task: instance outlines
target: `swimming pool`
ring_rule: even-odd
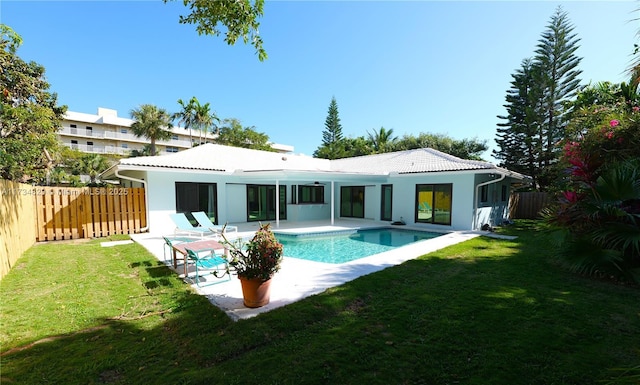
[[[288,234],[275,232],[276,237],[284,246],[284,256],[320,262],[338,264],[347,262],[388,251],[418,241],[435,238],[444,234],[412,230],[389,228],[353,230],[320,233]]]

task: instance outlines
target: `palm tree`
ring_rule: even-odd
[[[191,131],[192,128],[197,128],[200,132],[200,139],[199,144],[202,144],[202,131],[208,132],[208,128],[213,125],[215,126],[214,121],[219,123],[219,119],[210,109],[210,103],[201,104],[194,95],[187,104],[181,99],[178,100],[178,104],[182,107],[181,111],[173,115],[173,119],[178,119],[184,125],[185,129],[189,128],[191,144],[193,145],[193,141]]]
[[[381,127],[379,131],[371,133],[368,132],[368,139],[372,146],[375,153],[381,153],[388,152],[392,149],[391,146],[397,141],[397,137],[392,137],[393,129],[386,130],[384,127]]]
[[[182,99],[178,99],[177,103],[181,106],[182,110],[172,115],[172,119],[178,119],[178,124],[182,123],[185,129],[189,129],[190,141],[190,145],[193,146],[192,132],[191,128],[193,121],[193,109],[192,109],[194,97],[188,102],[190,103],[185,103]]]
[[[81,174],[85,174],[89,176],[90,180],[89,185],[95,186],[97,183],[96,179],[99,174],[107,169],[110,165],[108,159],[98,154],[87,154],[79,160],[78,168]]]
[[[640,87],[640,44],[636,43],[634,46],[634,50],[633,55],[634,57],[631,64],[629,68],[629,73],[631,80],[629,84],[631,86],[635,86],[636,88]],[[636,33],[636,35],[640,41],[640,27]],[[636,21],[640,20],[640,17],[632,19],[632,21]],[[640,8],[633,11],[640,13]]]
[[[130,111],[130,115],[134,122],[131,126],[133,132],[138,138],[143,136],[150,139],[151,156],[156,155],[156,149],[155,144],[156,140],[168,140],[173,136],[170,130],[172,126],[171,121],[171,116],[166,110],[150,104],[144,104]]]
[[[209,127],[215,126],[214,122],[219,122],[220,121],[216,114],[211,111],[210,107],[210,103],[206,103],[201,105],[197,98],[193,97],[190,102],[193,115],[192,123],[196,129],[200,130],[200,144],[202,144],[202,132],[209,132]]]

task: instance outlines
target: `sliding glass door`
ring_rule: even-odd
[[[277,197],[275,185],[247,185],[247,221],[255,221],[276,220],[276,201]],[[280,192],[279,207],[279,219],[286,219],[286,186],[281,185],[279,188]]]
[[[364,200],[365,186],[345,186],[341,187],[340,208],[340,216],[347,217],[364,218]]]
[[[392,221],[392,197],[393,185],[389,184],[381,185],[381,221]]]
[[[416,195],[415,222],[451,225],[452,203],[452,184],[418,184],[416,187]]]
[[[185,213],[194,226],[197,223],[190,214],[193,212],[202,211],[206,213],[213,223],[218,224],[217,209],[217,192],[215,183],[202,183],[180,182],[175,182],[176,210],[177,213]]]

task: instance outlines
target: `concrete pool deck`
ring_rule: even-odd
[[[211,303],[218,307],[234,320],[245,319],[289,304],[347,282],[364,275],[369,274],[443,248],[487,233],[488,232],[464,231],[460,232],[450,232],[435,238],[421,241],[389,251],[342,264],[332,264],[309,261],[290,257],[284,257],[280,270],[275,276],[271,284],[271,299],[269,304],[263,307],[254,309],[244,307],[240,282],[236,276],[232,275],[231,280],[210,286],[200,287],[185,279],[198,293],[207,297]],[[330,231],[389,226],[389,222],[357,221],[336,221],[332,226],[325,221],[288,224],[281,223],[278,228],[272,222],[272,230],[296,233]],[[163,234],[144,233],[131,235],[132,239],[150,251],[159,260],[173,269],[170,261],[165,261]],[[258,223],[239,224],[239,236],[247,237],[257,230]],[[175,273],[183,277],[183,267],[180,263]],[[428,231],[434,230],[407,226],[400,228]],[[216,278],[207,276],[207,280]]]

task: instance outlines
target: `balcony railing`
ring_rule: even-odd
[[[63,127],[59,132],[60,134],[72,136],[85,137],[89,137],[93,139],[105,139],[144,144],[150,142],[146,137],[138,137],[130,133],[124,133],[112,131],[95,130],[97,129],[90,130],[78,128]],[[167,141],[158,141],[157,144],[167,146],[172,146],[182,148],[190,148],[191,146],[189,139],[171,139]]]
[[[131,149],[126,148],[122,148],[114,146],[106,146],[86,145],[71,143],[64,143],[67,147],[78,150],[83,152],[101,154],[107,154],[128,155]]]

